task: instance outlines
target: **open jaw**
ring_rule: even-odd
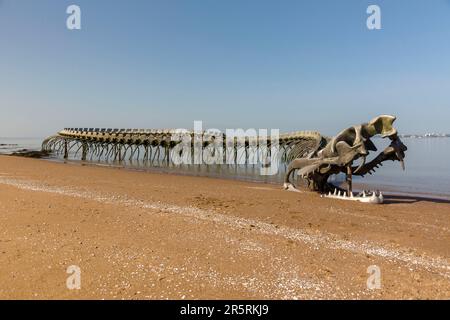
[[[335,199],[352,201],[356,201],[364,203],[379,204],[384,203],[384,198],[383,194],[379,191],[363,191],[355,195],[352,191],[349,195],[346,191],[341,192],[336,189],[334,193],[329,192],[328,194],[322,194],[321,197]]]
[[[383,204],[384,198],[380,191],[371,191],[354,194],[352,181],[354,175],[363,177],[368,174],[372,175],[379,167],[383,166],[383,161],[399,161],[403,170],[405,169],[404,160],[407,148],[399,138],[396,130],[392,125],[396,118],[392,116],[382,115],[365,124],[353,126],[344,130],[333,138],[326,138],[326,143],[312,153],[306,158],[296,158],[289,164],[283,187],[287,190],[294,191],[296,187],[290,182],[290,177],[296,172],[298,177],[306,181],[309,190],[320,193],[322,197],[342,200],[355,201],[364,203]],[[381,152],[371,161],[367,163],[366,159],[370,151],[378,151],[371,138],[377,135],[391,139],[390,145]],[[330,176],[343,173],[346,177],[346,191],[328,182]],[[359,166],[352,165],[360,159]]]
[[[363,203],[376,204],[384,204],[384,197],[382,192],[377,190],[378,191],[369,191],[365,190],[361,192],[356,193],[352,191],[349,192],[333,185],[329,183],[328,186],[329,190],[334,188],[334,191],[330,191],[326,193],[322,193],[320,196],[323,198],[335,199],[339,200],[354,201]],[[297,187],[289,183],[284,183],[284,189],[288,191],[295,192],[302,192]]]

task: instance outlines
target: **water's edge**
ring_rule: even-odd
[[[380,190],[387,194],[403,195],[446,200],[450,200],[450,165],[444,160],[450,158],[450,139],[407,139],[407,144],[409,148],[406,159],[407,171],[403,172],[397,163],[389,162],[373,175],[363,178],[355,177],[354,186],[355,190]],[[120,162],[92,160],[85,161],[77,160],[67,160],[57,157],[43,157],[47,161],[66,163],[74,165],[85,165],[116,168],[134,171],[164,174],[172,174],[184,176],[193,176],[261,183],[281,186],[286,168],[285,164],[281,165],[279,173],[274,176],[264,176],[260,175],[258,166],[246,165],[219,165],[213,166],[185,165],[177,166],[160,163],[151,165],[147,162],[140,160]],[[28,139],[0,138],[0,154],[7,154],[23,149],[39,151],[42,139]],[[344,182],[344,178],[337,176],[333,183],[339,186]],[[380,150],[384,147],[380,146]]]

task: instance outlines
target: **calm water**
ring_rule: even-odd
[[[44,139],[38,138],[4,138],[0,137],[0,154],[7,154],[24,149],[33,150],[40,150],[41,144]]]
[[[390,192],[421,195],[432,195],[438,197],[450,199],[450,138],[427,138],[423,139],[405,138],[404,142],[409,148],[406,158],[406,171],[402,171],[398,162],[386,162],[374,175],[363,178],[355,178],[355,187],[377,189]],[[225,165],[219,166],[199,166],[189,165],[177,166],[162,164],[149,166],[147,162],[134,160],[123,163],[99,161],[87,161],[92,164],[125,167],[137,170],[216,177],[282,184],[283,178],[286,166],[282,165],[278,174],[274,176],[260,176],[259,167],[250,165],[244,166]],[[7,154],[22,149],[39,150],[43,139],[37,138],[0,138],[0,153]],[[375,141],[381,151],[387,144],[387,140],[377,139]],[[344,181],[343,177],[337,177],[337,183]],[[61,159],[49,159],[55,161],[61,161]],[[73,160],[76,164],[82,161]]]

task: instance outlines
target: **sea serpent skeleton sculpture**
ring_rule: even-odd
[[[170,151],[181,142],[177,139],[173,139],[175,135],[180,134],[177,130],[166,129],[162,130],[148,129],[109,129],[87,128],[65,128],[56,135],[46,138],[42,144],[42,150],[61,155],[66,159],[72,154],[75,158],[80,155],[82,160],[97,159],[119,161],[130,160],[141,160],[153,163],[160,162],[170,162]],[[279,156],[283,162],[289,162],[296,158],[306,156],[306,152],[318,149],[325,141],[318,132],[308,131],[300,131],[279,135],[278,147],[280,151]],[[244,158],[245,164],[250,163],[251,149],[266,149],[269,154],[272,145],[271,136],[264,141],[257,137],[245,137],[242,143],[238,143],[236,137],[232,147],[235,154],[235,162],[240,162]],[[218,145],[216,141],[223,141],[222,148],[228,152],[229,148],[225,134],[210,132],[195,133],[187,132],[193,143],[199,138],[202,142],[202,147],[206,148],[214,144]]]
[[[396,117],[388,115],[382,115],[366,123],[345,129],[336,136],[328,141],[324,147],[312,152],[310,156],[296,159],[289,165],[285,179],[284,187],[291,190],[293,186],[290,181],[291,175],[296,171],[298,176],[305,180],[310,190],[319,192],[325,197],[373,203],[383,203],[383,194],[375,192],[363,192],[355,197],[352,188],[352,179],[353,175],[363,176],[374,173],[376,169],[383,165],[383,161],[400,161],[404,171],[404,161],[405,153],[407,149],[398,136],[397,131],[393,126]],[[383,138],[388,138],[392,141],[389,146],[368,163],[365,162],[370,151],[377,151],[376,145],[370,139],[378,134]],[[341,173],[346,174],[347,190],[343,190],[328,182],[330,176]],[[357,167],[353,165],[356,160],[362,161]]]
[[[332,138],[326,137],[317,132],[311,131],[302,131],[284,134],[280,134],[278,143],[280,160],[289,164],[285,179],[284,188],[288,190],[298,190],[291,179],[295,175],[303,180],[311,191],[319,192],[325,197],[373,203],[383,203],[382,193],[372,192],[354,195],[352,188],[352,175],[362,176],[373,173],[385,160],[400,161],[404,169],[404,159],[406,148],[397,135],[397,130],[393,128],[394,116],[382,115],[365,124],[350,127]],[[76,157],[80,155],[81,160],[91,159],[120,161],[137,159],[151,163],[158,162],[170,163],[170,152],[180,142],[172,139],[177,130],[72,128],[66,128],[57,134],[44,140],[42,147],[44,151],[56,153],[67,159],[70,154]],[[261,146],[261,139],[246,136],[243,144],[234,143],[232,148],[237,162],[239,150],[246,163],[250,163],[250,148],[266,149],[266,153],[270,154],[272,141],[268,138]],[[364,162],[369,152],[378,150],[370,139],[377,135],[391,140],[390,145],[369,163]],[[202,132],[200,137],[204,148],[213,143],[220,138],[223,143],[224,150],[228,149],[225,135],[221,133]],[[346,174],[347,189],[344,190],[328,182],[330,176],[340,173]],[[193,142],[198,137],[199,133],[190,132]],[[353,166],[357,160],[361,160],[360,166]]]

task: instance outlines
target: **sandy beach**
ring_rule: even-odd
[[[42,160],[0,156],[0,298],[5,299],[319,299],[450,299],[450,202],[409,197],[389,197],[385,205],[369,205],[320,198],[318,194],[287,192],[279,186],[217,179],[131,171],[122,169],[57,163]],[[81,271],[81,289],[69,290],[66,285],[67,267],[77,265]],[[381,272],[381,289],[369,290],[367,284],[369,266],[377,266]]]

